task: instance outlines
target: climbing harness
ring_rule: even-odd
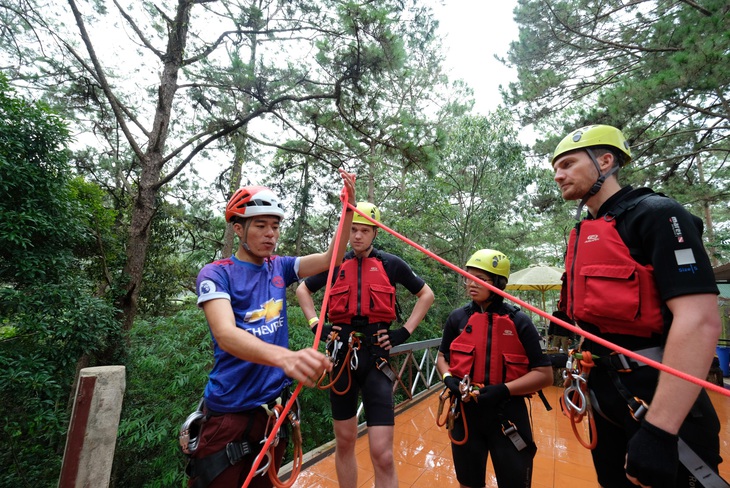
[[[363,345],[367,346],[371,344],[375,345],[379,344],[379,335],[376,328],[387,326],[382,324],[364,324],[376,329],[370,336],[358,330],[354,330],[349,333],[347,343],[347,351],[341,359],[344,341],[340,340],[340,331],[333,331],[327,341],[325,347],[325,353],[328,359],[333,363],[333,372],[340,366],[334,378],[325,384],[325,378],[333,373],[324,371],[317,382],[317,388],[324,390],[329,388],[336,394],[342,396],[348,392],[352,383],[352,371],[358,370],[360,363],[360,354],[362,353]],[[384,374],[393,382],[397,381],[397,376],[390,366],[388,360],[381,356],[373,355],[375,367]],[[338,390],[334,387],[346,369],[347,371],[347,386],[342,390]],[[364,327],[358,323],[357,327]]]
[[[240,462],[246,457],[257,452],[255,443],[249,439],[249,432],[254,422],[252,418],[241,441],[229,442],[222,450],[202,458],[191,458],[198,446],[201,427],[210,418],[210,414],[204,411],[204,399],[201,399],[195,411],[188,416],[181,426],[179,433],[179,443],[181,451],[188,457],[186,472],[190,478],[194,479],[193,488],[204,488],[208,486],[227,468]],[[280,428],[276,433],[274,442],[270,444],[270,449],[263,453],[265,460],[263,465],[255,471],[254,475],[259,476],[267,472],[273,484],[278,488],[289,488],[292,484],[301,468],[302,450],[301,430],[299,424],[299,404],[297,400],[297,412],[290,411],[288,418],[291,424],[294,438],[294,465],[290,482],[283,483],[278,479],[275,465],[272,462],[275,448],[281,436]],[[259,405],[266,413],[268,418],[264,438],[259,444],[263,444],[271,432],[272,420],[277,421],[284,407],[281,395],[274,402]]]
[[[571,423],[571,427],[579,443],[590,451],[596,447],[597,439],[594,415],[590,400],[590,394],[587,383],[590,372],[594,366],[593,357],[589,351],[579,352],[571,350],[563,375],[565,389],[560,399],[560,403],[563,414],[567,416]],[[578,432],[578,425],[587,418],[588,426],[589,440],[585,440]]]
[[[632,394],[624,385],[620,378],[619,373],[628,373],[648,365],[640,361],[626,357],[622,354],[614,352],[606,356],[593,356],[595,364],[601,367],[605,367],[616,389],[626,402],[628,408],[633,419],[639,422],[644,418],[649,409],[649,404],[642,399]],[[678,440],[678,455],[680,463],[701,483],[704,488],[729,488],[730,485],[704,462],[680,436]],[[641,356],[657,361],[662,361],[663,349],[659,347],[653,347],[636,351]]]
[[[358,369],[359,365],[359,359],[358,352],[361,347],[361,340],[363,334],[353,331],[349,333],[347,351],[341,362],[342,364],[334,378],[330,380],[328,384],[323,384],[326,377],[332,374],[325,371],[316,383],[317,388],[323,390],[330,389],[336,394],[341,396],[347,393],[351,387],[352,379],[352,371]],[[333,363],[333,371],[340,364],[339,355],[344,342],[339,340],[339,332],[333,331],[325,346],[326,354],[327,358]],[[347,370],[348,382],[344,390],[336,390],[335,385],[345,370]]]

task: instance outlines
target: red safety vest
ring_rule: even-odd
[[[331,289],[328,314],[330,321],[334,324],[350,323],[354,316],[364,316],[368,318],[369,323],[384,322],[391,322],[396,319],[395,288],[391,283],[384,269],[382,260],[372,254],[364,259],[353,258],[345,260],[340,267],[336,280]]]
[[[529,360],[518,334],[514,323],[510,316],[479,312],[472,314],[463,330],[452,342],[450,346],[450,352],[449,371],[455,376],[461,378],[468,374],[474,383],[485,384],[487,359],[489,359],[489,385],[505,383],[523,376],[529,371]]]
[[[596,325],[602,333],[614,333],[645,337],[663,332],[664,324],[661,309],[662,303],[654,280],[653,267],[649,265],[642,265],[632,258],[629,250],[617,231],[615,217],[581,221],[571,232],[566,258],[567,310],[574,319]]]

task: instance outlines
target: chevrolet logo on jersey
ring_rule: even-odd
[[[270,322],[280,316],[283,306],[283,300],[278,300],[270,299],[264,304],[262,308],[248,312],[245,316],[244,320],[249,323],[252,323],[264,318],[266,323]]]

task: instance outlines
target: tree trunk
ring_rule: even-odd
[[[121,311],[124,331],[131,330],[138,308],[138,301],[144,274],[144,266],[150,239],[151,224],[156,210],[156,200],[160,187],[160,177],[164,163],[164,154],[171,116],[173,99],[177,90],[178,74],[182,65],[188,32],[191,8],[194,4],[194,0],[179,0],[175,20],[171,25],[164,65],[160,81],[157,104],[152,129],[149,134],[146,154],[139,159],[142,169],[132,212],[127,251],[127,261],[123,272],[127,282],[124,295],[120,299],[119,307]]]

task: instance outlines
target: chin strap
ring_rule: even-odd
[[[618,164],[616,164],[604,174],[601,173],[600,166],[594,153],[590,148],[586,148],[585,150],[594,164],[598,172],[599,176],[597,180],[588,192],[584,195],[579,203],[575,216],[575,219],[579,221],[581,216],[582,210],[587,200],[600,191],[603,184],[607,178],[617,172],[619,168]]]

